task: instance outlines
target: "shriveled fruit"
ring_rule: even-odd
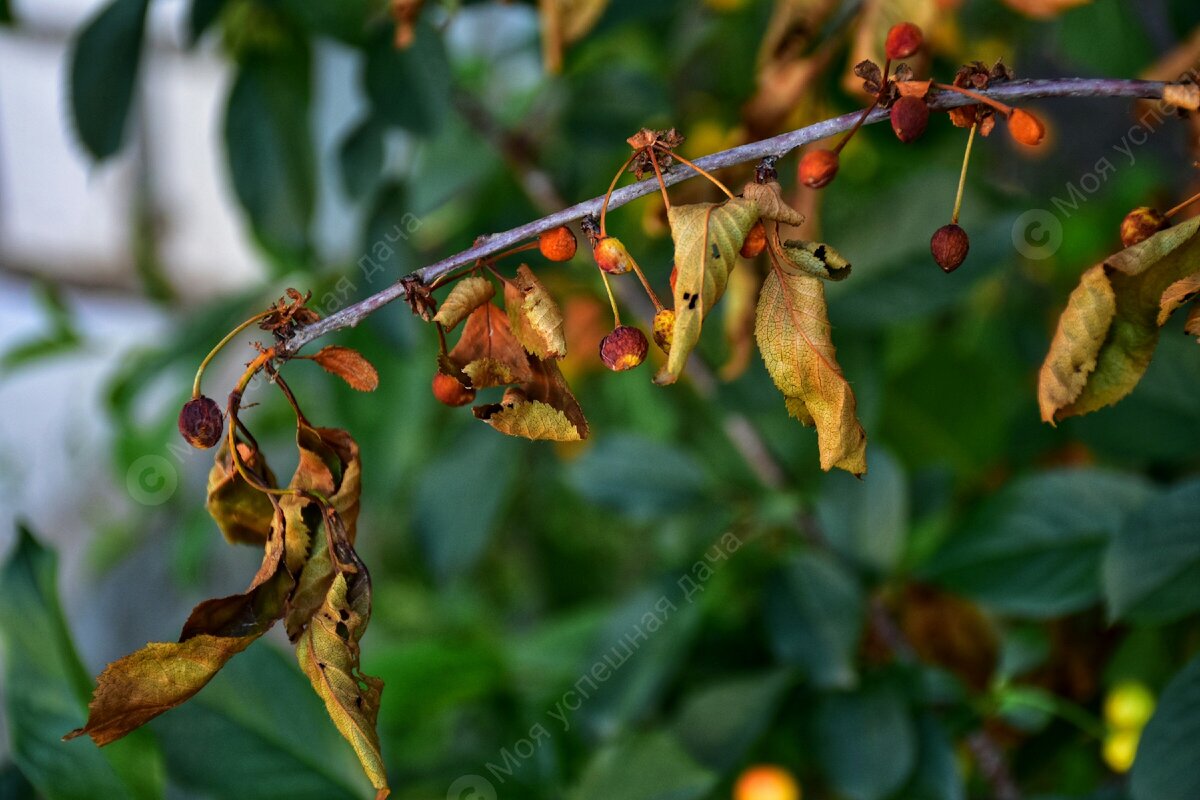
[[[956,224],[951,223],[938,229],[931,239],[931,252],[938,265],[947,273],[953,272],[964,262],[968,254],[970,244],[968,235],[965,230]]]
[[[671,309],[663,308],[656,313],[653,320],[653,337],[656,343],[663,352],[669,353],[672,341],[675,322],[675,312]]]
[[[924,99],[913,96],[902,96],[893,105],[890,114],[891,125],[895,134],[899,140],[905,143],[910,143],[923,135],[927,127],[929,116],[928,106]]]
[[[595,245],[593,252],[597,265],[605,272],[611,274],[623,274],[631,270],[632,259],[628,251],[621,241],[615,237],[608,236],[599,240]]]
[[[640,330],[631,326],[621,325],[604,337],[600,345],[600,356],[605,366],[614,371],[623,371],[637,367],[644,361],[648,348],[648,341]]]
[[[221,439],[224,421],[222,411],[216,402],[209,397],[201,395],[187,402],[181,409],[178,420],[178,428],[184,439],[192,446],[198,449],[208,449],[217,444]]]
[[[1129,212],[1123,220],[1120,227],[1121,241],[1125,247],[1130,247],[1143,241],[1157,233],[1169,227],[1169,222],[1163,214],[1155,209],[1148,207],[1138,207]]]

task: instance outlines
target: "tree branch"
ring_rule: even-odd
[[[1098,79],[1053,79],[1009,82],[983,92],[986,96],[1005,102],[1042,98],[1094,97],[1161,99],[1165,83],[1153,81]],[[499,234],[482,237],[473,247],[417,270],[411,275],[426,285],[449,273],[535,237],[545,231],[599,212],[603,197],[595,197]],[[841,133],[853,127],[862,111],[857,111],[773,137],[718,152],[696,160],[696,165],[708,171],[756,161],[768,156],[782,156],[803,145]],[[328,333],[356,325],[378,309],[404,296],[405,288],[400,281],[299,331],[277,348],[283,357],[292,354],[308,343]],[[658,190],[657,180],[649,179],[620,188],[613,194],[608,206],[610,210]],[[956,93],[934,91],[929,96],[930,110],[943,110],[975,104],[973,100]],[[695,171],[683,165],[676,165],[662,176],[669,186],[698,175]],[[874,124],[889,118],[888,110],[878,109],[867,117],[865,124]]]

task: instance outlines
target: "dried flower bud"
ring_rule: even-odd
[[[808,150],[801,160],[799,167],[799,178],[802,183],[810,188],[819,189],[829,184],[837,174],[839,166],[839,156],[836,151],[825,149]]]
[[[758,221],[752,226],[747,235],[740,250],[740,255],[747,258],[754,258],[761,254],[765,248],[766,244],[766,235],[765,228],[762,222]]]
[[[893,105],[890,114],[891,125],[897,137],[901,142],[910,143],[924,134],[929,120],[929,111],[927,103],[923,99],[912,96],[902,96]]]
[[[566,226],[560,226],[542,233],[539,237],[538,244],[540,252],[550,261],[561,262],[567,261],[574,257],[577,247],[577,241],[573,232]]]
[[[665,308],[659,310],[655,315],[653,321],[653,338],[660,349],[665,353],[669,353],[673,338],[673,332],[676,316],[674,310]]]
[[[1045,128],[1043,123],[1034,115],[1021,109],[1014,109],[1008,120],[1010,134],[1018,142],[1027,146],[1035,146],[1041,143],[1045,136]]]
[[[183,437],[189,444],[198,449],[209,449],[221,440],[224,422],[222,411],[216,402],[207,396],[199,396],[189,401],[182,407],[178,420],[178,428]]]
[[[476,391],[472,388],[464,386],[454,377],[439,370],[435,375],[432,382],[432,392],[438,401],[448,406],[455,407],[466,405],[475,399]]]
[[[1123,220],[1120,227],[1120,235],[1123,246],[1130,247],[1143,241],[1157,233],[1169,227],[1169,222],[1163,214],[1155,209],[1148,207],[1139,207],[1132,210]]]
[[[923,45],[923,32],[918,26],[910,22],[904,22],[894,25],[888,32],[885,45],[885,51],[887,59],[896,60],[908,58],[915,54]]]
[[[615,237],[608,236],[596,242],[593,252],[597,265],[605,272],[611,274],[623,274],[630,271],[632,259],[629,253],[621,241]]]
[[[648,341],[640,330],[631,326],[620,325],[602,339],[600,346],[600,354],[602,362],[612,371],[623,371],[639,366],[645,359],[648,348]]]
[[[945,273],[949,273],[957,269],[965,260],[969,251],[969,237],[965,230],[956,224],[949,224],[937,230],[931,240],[931,251],[935,260]]]

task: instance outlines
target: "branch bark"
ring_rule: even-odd
[[[1090,97],[1161,99],[1166,83],[1154,81],[1098,79],[1055,79],[1018,81],[997,86],[981,93],[1006,103],[1039,98],[1075,98]],[[472,247],[417,270],[410,275],[426,285],[449,273],[535,237],[545,231],[599,212],[604,197],[600,195],[504,232],[483,237]],[[718,152],[696,160],[698,167],[711,171],[772,156],[780,157],[803,145],[835,135],[851,128],[862,113],[857,111],[773,137]],[[404,283],[397,282],[374,294],[298,331],[277,349],[285,357],[325,334],[356,325],[378,309],[404,296]],[[658,190],[657,181],[652,178],[620,188],[613,195],[608,205],[611,210]],[[931,110],[944,110],[974,104],[973,100],[952,92],[930,92],[929,103]],[[696,171],[678,163],[664,174],[665,183],[672,185],[696,176]],[[878,109],[869,115],[864,125],[878,123],[888,118],[889,111]]]

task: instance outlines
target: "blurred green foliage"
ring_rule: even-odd
[[[881,126],[855,140],[842,175],[823,195],[822,236],[855,263],[854,276],[829,290],[834,337],[872,445],[868,478],[819,474],[814,434],[790,419],[759,360],[712,398],[650,386],[649,369],[609,376],[581,366],[571,378],[595,437],[574,450],[506,439],[430,396],[436,341],[403,307],[385,309],[337,338],[379,366],[381,388],[365,397],[300,364],[287,369],[309,419],[346,428],[362,443],[365,478],[359,546],[375,581],[375,615],[364,645],[364,670],[386,681],[379,724],[396,798],[486,797],[651,800],[728,797],[737,774],[752,762],[785,765],[813,798],[940,800],[993,796],[992,780],[967,741],[985,730],[1027,798],[1194,800],[1199,794],[1200,610],[1200,357],[1177,323],[1168,332],[1142,385],[1117,407],[1051,428],[1039,422],[1033,387],[1057,314],[1081,270],[1117,247],[1116,224],[1130,207],[1183,194],[1184,125],[1162,127],[1128,166],[1113,149],[1133,124],[1128,103],[1099,100],[1040,104],[1056,135],[1036,161],[997,134],[978,147],[962,218],[973,239],[969,263],[947,278],[929,260],[927,238],[949,216],[964,136],[938,118],[917,145],[902,146]],[[220,334],[294,284],[329,311],[489,233],[541,215],[510,161],[462,111],[464,95],[530,146],[529,158],[569,201],[599,194],[641,125],[730,131],[755,88],[755,56],[771,3],[611,2],[597,27],[569,51],[562,76],[540,74],[536,11],[529,3],[427,3],[412,50],[394,51],[386,11],[370,1],[192,0],[192,39],[221,43],[235,67],[224,127],[229,182],[273,272],[267,286],[184,312],[170,340],[130,355],[109,391],[115,474],[167,447],[195,365]],[[191,702],[106,751],[57,738],[81,722],[88,686],[55,595],[53,558],[24,533],[2,577],[5,690],[15,768],[0,772],[3,796],[100,797],[307,797],[366,797],[352,758],[289,660],[267,646],[252,647]],[[1200,24],[1200,9],[1188,0],[1146,4],[1099,0],[1047,22],[1030,21],[993,0],[969,0],[958,13],[956,52],[1001,48],[1020,75],[1136,75]],[[100,159],[122,144],[146,1],[112,0],[76,40],[72,96],[81,142]],[[202,505],[203,466],[197,458],[176,496],[95,545],[105,565],[169,532],[176,582],[196,592],[222,544]],[[1105,155],[1119,168],[1063,225],[1063,246],[1047,260],[1024,260],[1013,247],[1013,223],[1028,208],[1046,208]],[[1104,699],[1120,681],[1139,681],[1160,697],[1129,780],[1105,758]],[[610,223],[663,287],[672,247],[647,219],[649,199],[614,213]],[[725,434],[730,413],[745,415],[788,476],[783,488],[764,488]],[[289,452],[290,410],[259,388],[245,417],[268,451]],[[349,255],[329,244],[318,220],[330,197],[352,209],[361,244]],[[584,258],[541,270],[556,291],[599,297],[594,273]],[[353,58],[353,82],[324,86],[331,51]],[[355,115],[330,119],[318,91],[356,96]],[[837,66],[812,89],[850,110]],[[700,351],[719,364],[729,349],[712,323]],[[948,78],[958,63],[944,54],[932,68]],[[132,585],[121,596],[132,605],[151,601]],[[371,256],[383,271],[368,277],[359,258]]]

